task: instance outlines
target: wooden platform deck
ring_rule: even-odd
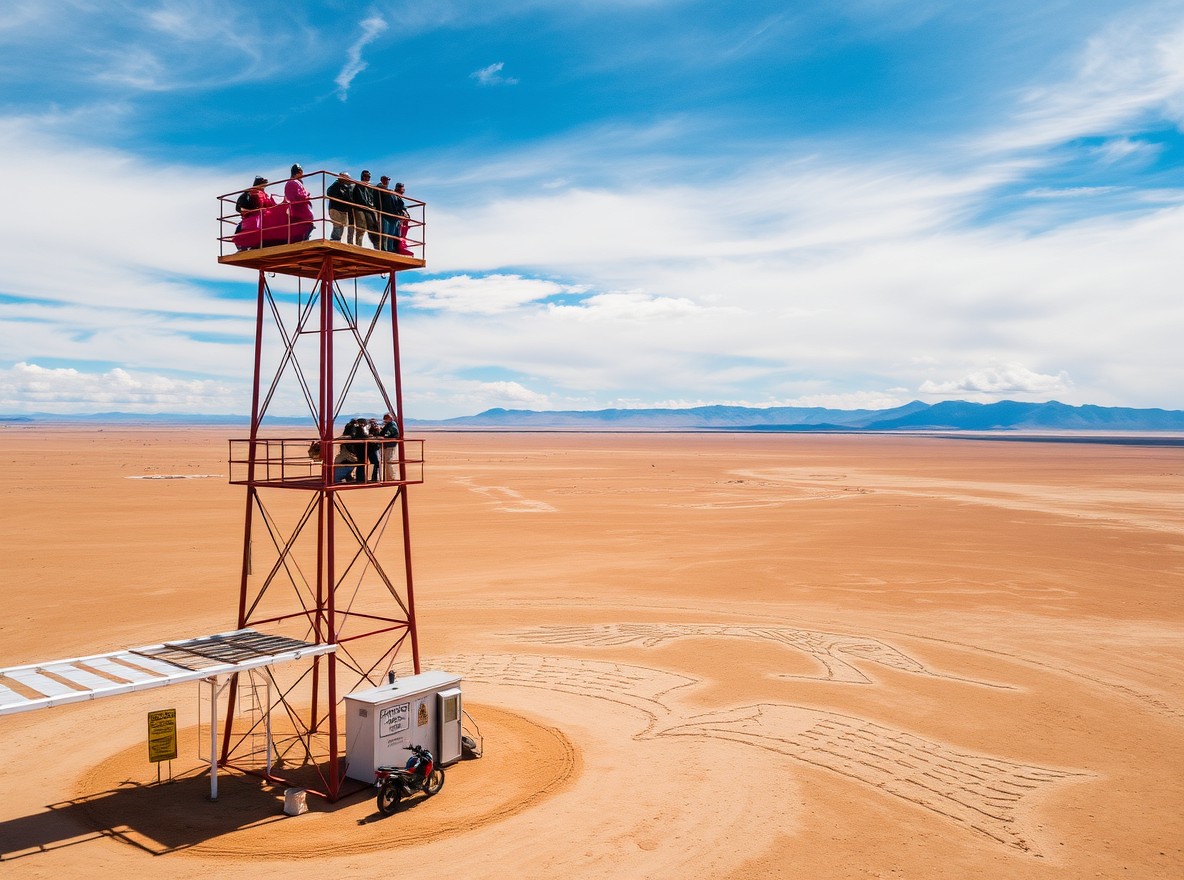
[[[325,259],[331,256],[333,260],[333,273],[335,278],[344,279],[383,274],[424,267],[426,263],[424,259],[323,239],[316,239],[304,242],[271,246],[225,254],[218,258],[219,263],[313,279],[320,275]]]

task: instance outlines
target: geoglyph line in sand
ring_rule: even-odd
[[[680,737],[741,743],[821,768],[928,810],[1013,849],[1035,854],[1035,846],[1020,822],[1020,802],[1057,783],[1089,777],[1085,773],[1018,763],[997,756],[971,753],[867,720],[802,706],[765,703],[690,714],[679,702],[681,692],[700,683],[697,679],[657,669],[604,661],[529,655],[457,655],[439,661],[468,680],[500,686],[537,688],[603,700],[636,708],[650,718],[646,728],[634,736],[639,739]]]
[[[792,468],[770,468],[759,470],[737,470],[730,472],[756,486],[796,491],[819,498],[837,497],[842,490],[815,486],[819,482],[832,483],[837,480],[851,480],[859,493],[876,493],[915,498],[938,498],[959,503],[1028,511],[1094,522],[1117,528],[1178,532],[1180,515],[1184,512],[1184,500],[1167,493],[1136,488],[1112,489],[1093,487],[1087,492],[1068,490],[1064,487],[1033,484],[1010,484],[949,479],[925,479],[914,475],[906,478],[875,472],[836,472],[832,474],[804,473]]]
[[[477,484],[474,480],[466,478],[452,478],[453,482],[463,486],[474,493],[489,498],[495,509],[502,512],[523,513],[538,513],[553,512],[556,508],[545,502],[525,498],[521,493],[504,486],[487,486]]]
[[[1009,661],[1048,670],[1063,675],[1081,680],[1141,704],[1143,708],[1160,716],[1177,721],[1184,719],[1184,711],[1178,703],[1169,702],[1170,698],[1164,693],[1155,694],[1131,685],[1111,680],[1060,664],[1035,659],[1010,652],[970,645],[956,640],[938,638],[931,635],[922,637],[929,641],[1005,658]]]
[[[688,723],[658,732],[657,736],[711,737],[748,744],[820,767],[937,813],[1008,846],[1026,852],[1036,851],[1017,818],[1019,800],[1046,785],[1088,774],[1015,763],[993,756],[958,752],[948,746],[866,720],[785,704],[762,704],[693,717]]]
[[[898,671],[996,688],[1011,689],[1009,686],[937,672],[892,646],[874,638],[785,627],[745,625],[646,624],[575,625],[556,625],[528,628],[506,634],[507,638],[547,645],[574,645],[596,647],[609,647],[636,644],[646,647],[653,647],[672,640],[691,638],[737,638],[773,642],[807,654],[820,664],[822,672],[816,675],[777,674],[779,678],[862,684],[872,684],[873,680],[850,661],[855,660],[878,664]]]

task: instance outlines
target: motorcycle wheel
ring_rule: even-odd
[[[445,780],[444,771],[439,768],[435,768],[425,782],[424,789],[427,796],[432,796],[439,792],[443,786]]]
[[[402,795],[402,786],[395,784],[385,784],[380,789],[377,796],[377,807],[380,813],[384,815],[391,815],[397,810],[400,799]]]

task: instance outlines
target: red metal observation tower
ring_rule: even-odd
[[[332,652],[251,676],[237,676],[226,684],[227,720],[218,763],[335,799],[345,792],[345,742],[338,708],[345,694],[384,683],[399,659],[403,672],[419,673],[407,488],[423,482],[423,442],[404,435],[396,282],[398,271],[425,267],[424,203],[373,186],[374,208],[356,205],[343,213],[334,172],[317,172],[219,197],[219,263],[253,271],[257,280],[254,368],[249,435],[230,441],[230,483],[245,486],[245,521],[236,626],[336,647]],[[374,433],[370,421],[395,427]],[[361,187],[369,184],[342,178],[345,184]]]

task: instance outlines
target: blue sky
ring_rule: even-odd
[[[1184,303],[1179,292],[1184,215],[1184,2],[878,1],[720,4],[685,0],[385,3],[45,2],[13,0],[0,13],[0,147],[9,190],[0,231],[0,412],[247,412],[249,405],[254,286],[250,273],[217,265],[216,195],[244,187],[256,173],[281,180],[289,165],[391,174],[428,205],[428,270],[399,276],[406,418],[443,418],[491,408],[574,409],[722,404],[887,407],[913,400],[1040,400],[1184,409]]]

